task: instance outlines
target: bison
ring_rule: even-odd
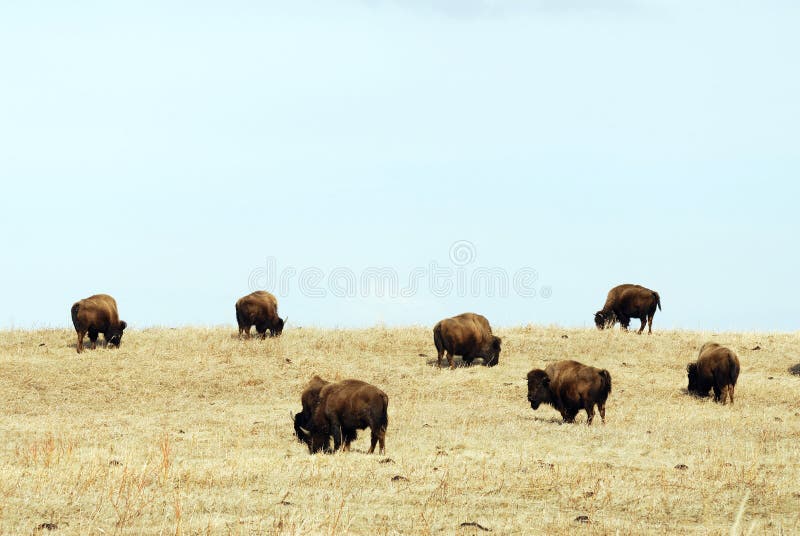
[[[91,344],[91,349],[95,349],[98,334],[102,333],[107,344],[116,347],[120,346],[123,333],[128,324],[124,321],[119,320],[117,305],[113,297],[105,294],[97,294],[81,300],[73,304],[71,311],[71,316],[77,335],[77,342],[76,349],[79,354],[83,351],[83,338],[88,333]]]
[[[716,343],[709,342],[704,344],[700,350],[697,361],[687,365],[688,387],[688,392],[701,397],[708,396],[709,390],[713,389],[715,401],[725,404],[727,398],[730,398],[730,404],[734,403],[734,391],[740,370],[740,364],[737,355],[731,350]]]
[[[543,403],[549,404],[560,412],[564,422],[574,422],[574,418],[582,408],[586,411],[588,418],[587,424],[591,425],[594,415],[594,406],[597,405],[602,420],[605,424],[605,403],[612,389],[611,376],[607,370],[584,365],[576,361],[568,360],[549,364],[545,370],[533,369],[527,374],[528,390],[528,399],[534,411]]]
[[[441,367],[442,356],[446,353],[447,360],[451,369],[454,368],[453,355],[461,355],[464,363],[471,364],[476,357],[482,358],[484,365],[492,367],[498,364],[501,350],[501,338],[493,335],[491,327],[488,321],[484,316],[473,313],[464,313],[460,315],[442,320],[436,324],[433,330],[434,340],[438,355],[437,364]]]
[[[385,435],[388,424],[388,396],[379,388],[359,380],[349,379],[334,383],[330,383],[315,375],[304,390],[301,397],[302,411],[294,415],[294,424],[295,434],[299,440],[307,445],[310,453],[331,452],[329,439],[333,436],[334,446],[333,451],[341,450],[349,451],[351,442],[357,438],[357,430],[371,428],[371,443],[368,453],[373,453],[378,442],[381,455],[385,452]]]
[[[235,307],[240,337],[250,338],[250,329],[254,324],[261,339],[265,339],[267,330],[269,330],[271,336],[280,336],[286,321],[278,316],[278,306],[276,297],[267,291],[256,291],[237,300]]]
[[[330,383],[315,374],[304,389],[301,395],[301,404],[302,408],[301,412],[294,415],[294,423],[295,435],[302,441],[304,437],[303,426],[308,427],[319,400],[319,395],[322,388]]]
[[[627,331],[631,317],[641,319],[641,326],[637,333],[642,334],[646,324],[648,325],[648,333],[652,333],[652,324],[656,309],[661,309],[660,297],[658,293],[639,285],[624,284],[614,287],[609,292],[604,307],[599,311],[595,313],[595,323],[598,329],[602,330],[608,327],[612,327],[619,321],[623,329]]]

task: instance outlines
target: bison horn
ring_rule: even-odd
[[[309,435],[310,435],[310,431],[302,427],[298,427],[304,434]]]

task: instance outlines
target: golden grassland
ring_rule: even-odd
[[[0,534],[660,534],[799,533],[800,525],[800,378],[787,371],[800,360],[800,334],[720,333],[656,331],[653,335],[529,326],[494,330],[505,339],[499,367],[436,368],[430,327],[336,330],[288,328],[280,339],[239,341],[233,327],[130,330],[118,350],[102,349],[76,354],[73,330],[4,331],[0,341]],[[367,455],[369,431],[361,432],[350,453],[311,456],[293,437],[290,413],[298,411],[303,384],[315,373],[329,379],[359,378],[381,387],[390,397],[386,455]],[[585,426],[585,413],[572,425],[561,424],[559,414],[547,405],[534,412],[526,402],[526,371],[567,357],[610,370],[614,382],[605,425]],[[743,366],[733,407],[687,396],[685,366],[707,339],[728,345],[738,353]]]

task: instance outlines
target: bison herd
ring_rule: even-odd
[[[385,451],[385,437],[388,424],[388,396],[380,389],[363,381],[352,379],[332,383],[314,375],[301,393],[301,411],[293,416],[295,437],[308,447],[310,453],[348,450],[358,431],[369,428],[371,433],[370,454],[378,446],[381,453]],[[545,369],[533,369],[527,374],[528,400],[534,411],[542,404],[549,404],[560,413],[564,421],[571,424],[580,410],[586,411],[588,425],[592,424],[596,408],[605,424],[605,404],[612,390],[612,380],[609,372],[571,360],[550,363]],[[439,321],[433,328],[433,341],[437,351],[437,363],[440,368],[445,355],[450,368],[454,368],[454,357],[459,355],[468,366],[478,357],[486,367],[497,366],[500,358],[502,340],[493,334],[489,321],[483,315],[466,313]],[[737,355],[731,350],[714,343],[706,343],[701,347],[697,360],[687,365],[688,392],[698,396],[708,396],[713,389],[714,400],[723,404],[729,399],[732,405],[740,367]],[[612,327],[618,322],[625,331],[633,317],[641,320],[640,335],[647,324],[650,334],[656,309],[662,309],[659,293],[638,285],[624,284],[610,290],[603,308],[595,314],[594,320],[598,330]],[[77,335],[77,353],[83,352],[83,339],[87,333],[93,350],[101,332],[108,346],[119,347],[127,323],[119,319],[116,301],[110,295],[98,294],[79,301],[72,306],[71,315]],[[278,316],[278,300],[269,292],[257,291],[239,299],[234,306],[240,337],[249,338],[253,325],[261,339],[280,336],[287,321]]]
[[[369,428],[371,432],[371,444],[368,453],[373,453],[376,445],[380,445],[380,454],[385,452],[385,435],[388,424],[388,397],[381,389],[359,380],[349,379],[334,383],[330,383],[315,375],[308,384],[301,395],[302,411],[294,416],[294,426],[297,439],[308,446],[309,452],[330,451],[330,439],[333,438],[334,450],[342,449],[348,451],[352,441],[356,439],[357,430]]]

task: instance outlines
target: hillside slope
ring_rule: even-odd
[[[430,328],[345,330],[287,329],[281,339],[239,341],[233,327],[130,330],[118,350],[100,349],[77,354],[72,330],[0,331],[0,534],[29,534],[56,524],[58,534],[434,534],[487,534],[479,525],[497,534],[653,533],[728,534],[743,504],[739,529],[770,533],[800,531],[800,378],[786,371],[800,360],[800,334],[723,334],[657,331],[653,336],[529,326],[495,330],[504,340],[499,366],[437,369]],[[315,373],[329,379],[354,377],[376,384],[390,396],[386,456],[366,455],[369,431],[361,432],[350,454],[312,456],[293,439],[290,413],[299,411],[299,396],[305,382]],[[568,357],[609,370],[614,380],[605,426],[585,427],[585,412],[574,425],[561,425],[558,413],[547,405],[534,412],[526,401],[525,375],[530,368]],[[707,339],[731,346],[743,364],[733,408],[686,396],[685,366]]]

